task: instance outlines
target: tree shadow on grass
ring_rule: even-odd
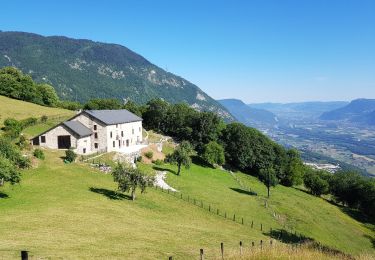
[[[10,198],[9,197],[7,194],[0,192],[0,199]]]
[[[88,189],[92,192],[97,193],[103,195],[109,199],[114,200],[121,200],[125,199],[130,200],[132,199],[131,196],[114,191],[102,188],[99,188],[91,187]]]
[[[152,168],[157,171],[164,171],[172,173],[176,175],[178,174],[174,171],[168,168],[166,168],[158,166],[153,166]]]
[[[237,188],[230,188],[230,189],[239,193],[248,195],[253,196],[257,196],[257,193],[252,191],[249,191]]]
[[[203,160],[201,157],[197,156],[192,156],[191,159],[192,159],[192,163],[193,163],[202,167],[207,168],[213,168],[214,170],[214,167]]]

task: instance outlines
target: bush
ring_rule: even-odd
[[[35,125],[38,121],[38,119],[33,117],[31,117],[20,121],[21,125],[22,125],[22,129],[26,128],[27,127]]]
[[[42,160],[46,159],[45,158],[44,152],[40,149],[36,148],[38,149],[35,149],[33,155],[37,158]]]
[[[29,146],[29,142],[27,138],[23,135],[22,134],[19,138],[19,140],[17,144],[20,148],[20,149],[24,149],[28,147]]]
[[[153,157],[153,152],[152,151],[148,151],[143,154],[149,159],[152,159]]]
[[[45,115],[43,115],[40,120],[42,123],[46,123],[48,119],[49,118]]]
[[[71,149],[67,150],[66,150],[65,154],[66,152],[65,160],[69,162],[74,162],[77,157],[77,154]]]
[[[142,156],[138,156],[137,158],[137,162],[142,162],[142,158],[143,160]]]
[[[159,159],[156,160],[152,162],[154,163],[154,164],[159,166],[164,164],[164,161]]]

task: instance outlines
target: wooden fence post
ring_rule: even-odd
[[[272,246],[273,242],[272,238],[270,241],[270,246]]]
[[[240,241],[240,254],[242,257],[242,241]]]
[[[200,260],[204,260],[204,253],[203,249],[200,249]]]
[[[261,223],[261,231],[263,231],[263,225]]]
[[[244,219],[242,217],[242,226],[244,223]]]
[[[254,241],[253,243],[252,241],[252,247],[256,246],[255,245]]]
[[[261,239],[260,244],[262,250],[263,248],[263,241]]]
[[[219,209],[217,209],[217,215],[219,215]]]
[[[251,223],[251,228],[253,228],[253,220]]]
[[[221,252],[222,260],[224,259],[224,244],[225,243],[221,242]]]
[[[173,257],[171,256],[167,259],[172,260],[173,260]]]
[[[23,250],[22,252],[21,250],[21,260],[28,260],[28,251]]]
[[[234,213],[233,220],[234,222],[235,220],[235,215]]]

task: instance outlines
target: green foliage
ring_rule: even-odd
[[[267,192],[269,198],[270,196],[270,189],[271,187],[275,187],[278,183],[278,182],[275,170],[273,168],[270,168],[266,169],[261,169],[259,172],[259,177],[260,181],[264,183],[264,184],[267,188]]]
[[[0,156],[0,186],[3,186],[5,182],[10,182],[12,185],[20,182],[20,174],[13,162],[6,158],[1,155]]]
[[[26,168],[30,167],[30,160],[26,157],[23,156],[17,146],[16,146],[8,139],[0,136],[0,156],[1,156],[11,161],[16,167],[21,168]]]
[[[138,156],[137,158],[137,162],[142,162],[142,158],[143,160],[142,156]]]
[[[57,95],[53,87],[47,84],[39,84],[35,83],[29,75],[26,75],[17,69],[13,67],[5,67],[0,70],[0,94],[8,97],[47,106],[56,106],[59,100]]]
[[[121,109],[122,107],[122,106],[119,100],[115,99],[103,99],[95,98],[97,99],[92,99],[87,102],[84,106],[84,109],[89,110],[110,110]]]
[[[174,151],[171,155],[167,155],[166,160],[168,162],[177,164],[178,168],[177,176],[178,175],[180,175],[182,165],[186,167],[185,168],[189,169],[191,162],[191,156],[193,152],[193,150],[191,144],[187,141],[183,141]]]
[[[29,146],[29,141],[24,135],[20,135],[19,139],[17,143],[18,147],[22,150],[28,148]]]
[[[221,145],[214,141],[210,141],[207,145],[204,146],[204,151],[202,155],[202,159],[206,161],[208,163],[214,166],[215,165],[223,165],[225,162],[225,158],[224,149]]]
[[[70,110],[74,111],[82,109],[83,107],[80,103],[71,101],[62,101],[58,102],[57,106],[61,108]]]
[[[69,162],[74,162],[76,160],[77,156],[77,154],[72,150],[74,149],[69,149],[65,151],[65,160]]]
[[[40,120],[42,124],[43,123],[46,123],[48,119],[48,116],[44,115],[43,115]]]
[[[135,193],[137,188],[140,188],[142,194],[146,189],[146,187],[153,185],[154,180],[150,176],[146,176],[143,172],[138,169],[131,168],[119,163],[112,172],[113,177],[114,181],[118,183],[118,189],[122,192],[131,192],[131,196],[133,201],[134,201],[136,197]]]
[[[153,157],[153,152],[152,151],[148,151],[144,153],[145,157],[149,158],[147,159],[152,159]]]
[[[287,151],[287,162],[286,169],[285,173],[283,177],[280,181],[282,185],[290,187],[290,186],[303,184],[301,183],[303,182],[304,166],[302,160],[301,160],[299,152],[295,149],[291,149]]]
[[[35,148],[33,155],[37,158],[43,160],[45,159],[45,157],[44,153],[41,149],[37,148],[36,150]]]
[[[130,100],[128,100],[124,106],[123,104],[123,109],[125,109],[135,114],[140,117],[142,117],[143,111],[144,113],[145,106],[141,106],[137,105],[134,101]]]
[[[158,160],[153,161],[154,164],[160,166],[164,164],[164,161],[159,159],[156,159]]]
[[[165,125],[167,116],[167,112],[169,108],[169,104],[165,101],[161,99],[151,99],[147,104],[147,108],[145,112],[143,114],[143,121],[144,127],[150,130],[154,130],[165,133]]]
[[[329,190],[329,184],[327,180],[323,175],[324,175],[324,173],[320,171],[315,171],[311,169],[306,171],[303,178],[304,184],[306,188],[310,190],[311,194],[318,196],[322,195],[323,194],[327,194]]]
[[[37,121],[37,118],[30,117],[32,118],[29,118],[19,121],[13,118],[6,118],[8,119],[4,120],[4,124],[3,131],[4,131],[6,136],[12,139],[18,138],[24,128],[25,130],[25,128],[36,124],[38,120]]]

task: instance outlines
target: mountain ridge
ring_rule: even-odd
[[[31,75],[35,81],[48,83],[54,86],[59,97],[66,100],[73,100],[84,102],[91,98],[102,98],[131,99],[139,103],[144,103],[153,98],[160,97],[171,103],[184,102],[199,110],[216,112],[227,120],[234,120],[227,110],[197,86],[185,79],[172,73],[166,71],[155,65],[142,56],[119,44],[98,42],[86,39],[75,39],[64,36],[43,36],[38,34],[25,32],[0,32],[0,66],[14,66]]]
[[[222,99],[217,101],[222,104],[238,121],[244,124],[249,126],[260,125],[276,125],[278,122],[277,116],[271,112],[263,109],[253,108],[247,105],[242,101],[238,99]]]

